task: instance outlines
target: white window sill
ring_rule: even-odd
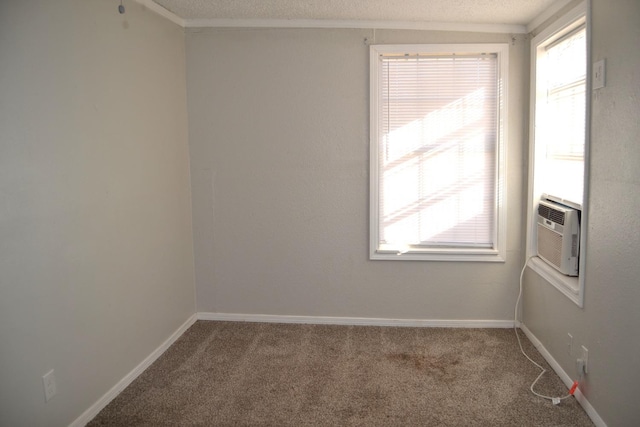
[[[370,255],[371,260],[411,261],[443,261],[466,262],[505,262],[504,256],[500,251],[492,249],[480,250],[466,250],[462,249],[438,250],[421,250],[417,249],[406,251],[401,251],[389,249],[379,249],[373,251]]]
[[[530,268],[556,288],[562,293],[579,306],[582,307],[581,282],[580,277],[573,277],[564,275],[538,257],[531,257],[527,264]]]

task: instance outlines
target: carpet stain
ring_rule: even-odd
[[[448,355],[444,355],[440,357],[431,357],[421,354],[402,352],[400,353],[391,353],[386,356],[388,360],[404,367],[413,367],[418,371],[433,374],[438,377],[444,378],[451,374],[451,368],[460,364],[460,360],[456,357],[452,357]]]

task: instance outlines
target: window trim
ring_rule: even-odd
[[[370,260],[446,261],[501,262],[506,261],[507,205],[506,177],[507,171],[507,164],[508,84],[508,61],[509,43],[473,44],[436,44],[370,45],[370,210]],[[495,210],[496,214],[496,238],[492,248],[441,248],[409,247],[403,250],[387,247],[379,244],[379,157],[378,144],[379,104],[380,70],[378,56],[383,53],[413,53],[493,53],[497,55],[498,65],[499,92],[497,141],[496,182],[497,193]]]
[[[537,35],[531,40],[530,107],[528,190],[527,238],[526,252],[527,266],[581,308],[584,306],[585,270],[586,260],[589,188],[589,159],[591,104],[592,82],[591,83],[590,5],[585,1],[574,8]],[[586,27],[586,77],[584,167],[583,194],[580,230],[579,270],[577,277],[565,276],[537,256],[537,227],[536,208],[542,193],[536,186],[535,177],[535,161],[536,155],[535,136],[536,86],[536,74],[537,52],[539,47],[549,45],[573,31],[581,25]]]

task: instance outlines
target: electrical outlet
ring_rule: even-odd
[[[584,373],[587,374],[588,372],[588,349],[584,346],[582,346],[582,354],[583,366]]]
[[[567,348],[567,352],[570,356],[571,355],[573,354],[573,336],[569,333],[567,333],[567,343],[566,341]]]
[[[55,378],[54,371],[53,369],[48,372],[42,377],[45,395],[45,401],[47,402],[54,397],[57,392],[57,388]]]

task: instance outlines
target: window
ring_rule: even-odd
[[[584,283],[581,264],[578,277],[564,276],[535,255],[537,254],[537,239],[536,214],[538,203],[544,193],[573,207],[580,207],[582,211],[579,259],[584,259],[585,252],[586,226],[585,168],[588,143],[588,80],[587,76],[588,64],[586,4],[581,4],[535,37],[532,41],[532,66],[530,170],[528,249],[528,255],[532,258],[528,265],[573,301],[582,306]]]
[[[370,259],[468,261],[505,261],[505,185],[506,85],[508,48],[506,44],[470,45],[379,45],[370,47],[371,97],[371,206]]]
[[[560,38],[537,46],[535,121],[536,173],[540,179],[539,185],[543,192],[581,205],[583,197],[585,125],[586,85],[586,29],[583,23],[576,23],[579,27],[564,32]]]

